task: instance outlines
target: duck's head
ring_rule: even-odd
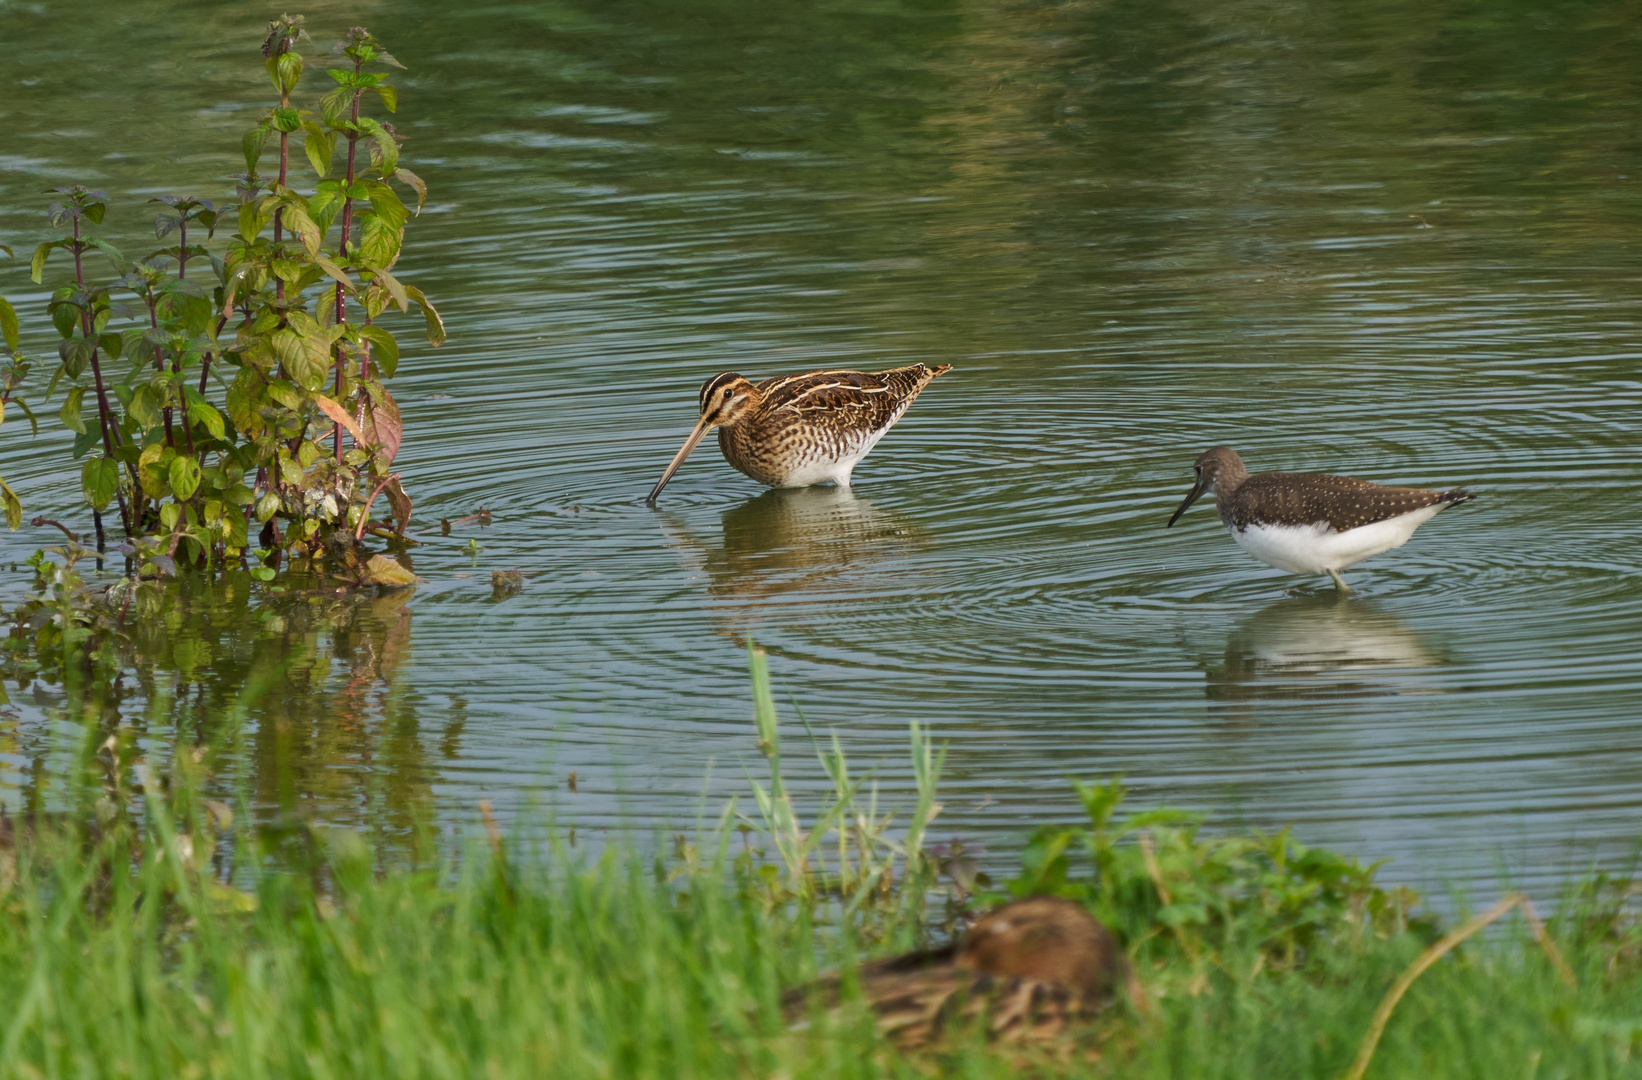
[[[1199,455],[1194,464],[1195,480],[1194,486],[1169,520],[1168,526],[1172,526],[1200,496],[1216,492],[1219,484],[1219,489],[1229,491],[1247,477],[1248,473],[1238,454],[1229,446],[1222,445],[1213,447]]]
[[[1127,959],[1111,933],[1076,902],[1052,897],[1034,897],[1009,903],[984,915],[973,925],[957,949],[955,962],[958,966],[998,976],[1027,978],[1063,984],[1096,1001],[1110,996],[1127,974]]]
[[[700,416],[695,428],[665,470],[663,475],[647,497],[647,503],[653,503],[663,488],[706,434],[715,427],[732,427],[758,406],[758,391],[751,381],[734,372],[726,372],[709,379],[702,386],[699,397]]]

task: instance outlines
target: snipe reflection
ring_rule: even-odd
[[[674,515],[661,514],[670,536],[695,569],[708,579],[708,596],[724,604],[715,606],[715,617],[726,634],[739,641],[754,629],[764,614],[778,605],[807,600],[818,603],[884,587],[881,579],[868,579],[859,572],[890,560],[929,540],[927,534],[899,515],[883,511],[848,488],[814,487],[797,489],[772,489],[723,513],[718,544],[702,542]]]
[[[1430,668],[1441,664],[1445,658],[1400,619],[1362,600],[1349,600],[1328,591],[1287,598],[1257,611],[1229,634],[1221,664],[1204,663],[1206,698],[1228,709],[1227,719],[1253,720],[1252,704],[1261,700],[1377,696],[1409,691],[1408,669]]]

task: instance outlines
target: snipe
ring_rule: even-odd
[[[1037,1042],[1061,1038],[1077,1022],[1090,1019],[1124,987],[1134,1005],[1145,1009],[1145,1000],[1124,952],[1110,932],[1076,902],[1050,897],[1034,897],[1006,904],[980,917],[960,941],[940,949],[920,951],[863,965],[855,974],[860,997],[874,1011],[879,1031],[907,1050],[929,1045],[950,1028],[982,1020],[987,1035],[1010,1041]],[[835,975],[787,992],[782,1003],[790,1016],[803,1018],[813,1006],[837,1007],[841,998],[841,979]]]
[[[707,380],[699,394],[700,419],[645,501],[651,504],[708,431],[718,427],[720,448],[726,460],[739,471],[769,487],[802,487],[829,482],[847,488],[853,468],[892,427],[929,383],[950,369],[950,365],[914,365],[873,373],[839,370],[823,370],[772,379],[756,384],[733,371]]]
[[[1317,473],[1265,473],[1250,475],[1237,453],[1227,446],[1216,446],[1202,453],[1195,462],[1196,483],[1168,523],[1169,527],[1203,494],[1213,492],[1220,518],[1240,546],[1267,565],[1296,574],[1328,574],[1343,593],[1350,591],[1339,572],[1357,563],[1407,542],[1417,528],[1443,508],[1473,499],[1471,492],[1384,486],[1348,477]]]

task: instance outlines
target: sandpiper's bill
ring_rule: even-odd
[[[1167,524],[1171,527],[1192,503],[1205,493],[1213,492],[1218,514],[1236,542],[1254,557],[1270,566],[1296,574],[1328,574],[1341,591],[1350,592],[1340,572],[1355,564],[1407,542],[1417,528],[1443,508],[1473,499],[1471,492],[1384,486],[1348,477],[1317,473],[1265,473],[1250,475],[1237,453],[1228,446],[1216,446],[1202,453],[1195,462],[1196,483]]]
[[[651,504],[708,430],[718,427],[720,448],[729,465],[769,487],[802,487],[826,483],[848,488],[853,468],[899,419],[929,383],[950,369],[950,365],[914,365],[873,373],[842,370],[822,370],[767,380],[756,385],[737,373],[724,373],[707,380],[699,394],[699,421],[646,499]]]

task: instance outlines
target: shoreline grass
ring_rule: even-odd
[[[89,813],[6,820],[0,831],[0,1079],[52,1077],[856,1077],[898,1076],[1323,1077],[1413,1077],[1642,1077],[1642,940],[1632,879],[1593,876],[1575,884],[1543,925],[1512,898],[1486,933],[1443,932],[1409,890],[1380,888],[1372,866],[1277,835],[1206,835],[1197,816],[1161,808],[1129,812],[1120,781],[1076,785],[1088,823],[1041,828],[1026,845],[1017,877],[981,882],[923,846],[924,829],[937,813],[941,751],[920,728],[908,733],[919,793],[899,817],[879,804],[869,777],[853,774],[838,742],[815,745],[835,789],[811,808],[796,805],[781,781],[782,734],[762,657],[750,655],[758,746],[769,768],[713,822],[670,848],[609,847],[595,856],[492,831],[433,864],[386,861],[358,833],[309,825],[302,843],[268,847],[243,817],[198,797],[199,761],[179,751],[168,769],[131,761],[130,813],[109,813],[108,775],[68,802]],[[1119,1004],[1099,1021],[1100,1053],[1030,1051],[954,1033],[934,1051],[907,1058],[878,1038],[867,1010],[851,1007],[796,1032],[781,1011],[781,992],[830,971],[944,937],[970,912],[1014,896],[1044,893],[1077,899],[1118,933],[1152,1006],[1145,1015]],[[88,778],[96,746],[81,744]]]

